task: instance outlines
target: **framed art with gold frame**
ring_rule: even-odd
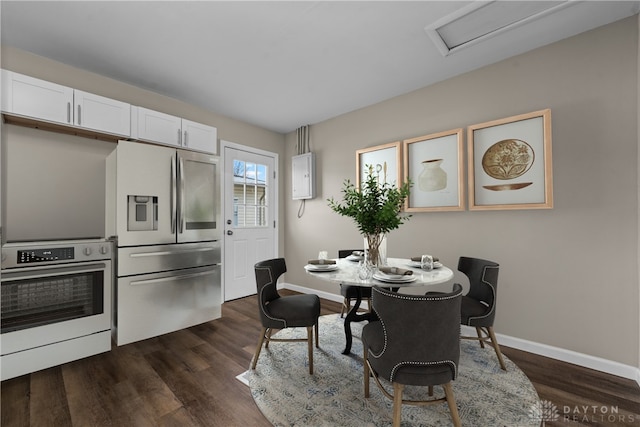
[[[410,195],[405,204],[405,212],[452,211],[465,210],[464,192],[463,128],[451,130],[404,140],[403,145],[404,174],[413,184]]]
[[[401,157],[401,142],[398,141],[389,143],[367,148],[356,150],[356,185],[359,189],[361,181],[362,183],[368,174],[373,173],[377,178],[379,183],[387,183],[398,186],[402,183],[401,165],[400,161]]]
[[[468,127],[468,176],[469,210],[540,209],[548,209],[553,207],[552,180],[551,109],[547,109],[474,125]]]

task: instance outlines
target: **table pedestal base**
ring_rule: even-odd
[[[351,324],[352,322],[373,321],[377,320],[377,316],[373,311],[363,314],[358,314],[358,310],[362,301],[362,294],[361,287],[356,287],[357,292],[356,295],[356,300],[354,305],[348,312],[344,320],[344,327],[346,342],[345,350],[341,353],[346,355],[350,354],[352,343],[352,337]]]

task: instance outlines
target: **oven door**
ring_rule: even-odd
[[[111,295],[112,269],[110,260],[103,261],[47,266],[29,267],[1,271],[1,356],[56,343],[110,330],[111,324]]]

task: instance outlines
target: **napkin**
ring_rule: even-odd
[[[417,262],[421,262],[422,258],[422,256],[418,256],[416,257],[411,257],[411,261]],[[439,258],[434,256],[432,256],[434,262],[438,262],[439,260]]]
[[[334,260],[326,259],[322,260],[314,259],[315,260],[310,260],[309,259],[308,264],[315,265],[321,265],[336,264],[336,261]]]
[[[386,267],[379,267],[378,270],[386,274],[408,275],[412,275],[413,274],[412,270],[394,267],[388,267],[384,266]]]

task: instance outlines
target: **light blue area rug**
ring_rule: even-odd
[[[382,394],[372,380],[370,385],[371,397],[364,399],[361,331],[364,324],[352,323],[354,338],[351,356],[341,354],[345,344],[342,319],[337,314],[320,317],[320,349],[314,348],[314,376],[308,374],[307,343],[286,343],[272,342],[268,349],[263,349],[255,371],[249,371],[239,376],[249,384],[255,402],[267,419],[275,426],[355,426],[390,426],[392,419],[392,402]],[[462,340],[458,378],[452,383],[463,426],[483,427],[516,426],[540,426],[540,418],[534,414],[540,403],[534,387],[521,370],[505,356],[507,372],[502,371],[492,348],[482,349],[477,342]],[[452,422],[446,403],[421,407],[402,405],[402,426],[451,426]],[[306,337],[306,328],[280,330],[280,337]],[[406,387],[404,398],[425,397],[426,388]],[[444,395],[442,388],[436,386],[433,393],[437,398]]]

